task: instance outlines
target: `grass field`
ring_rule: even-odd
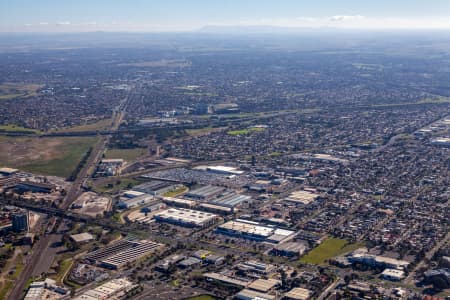
[[[111,126],[112,120],[113,119],[109,118],[108,119],[104,119],[96,122],[83,124],[83,125],[62,128],[57,130],[57,132],[72,132],[93,131],[99,131],[109,129]]]
[[[41,85],[33,84],[8,83],[7,83],[3,83],[5,84],[0,84],[0,100],[7,100],[16,98],[21,97],[25,97],[32,96],[36,95],[37,90],[41,87]]]
[[[50,138],[28,137],[0,137],[0,149],[3,149],[0,153],[0,166],[12,167],[27,171],[45,175],[52,175],[64,177],[68,177],[76,167],[81,159],[88,149],[96,143],[97,137],[54,137]]]
[[[92,187],[95,192],[104,193],[116,193],[120,191],[121,190],[125,189],[129,186],[133,186],[138,184],[143,183],[143,181],[127,178],[120,178],[122,179],[117,179],[111,182],[111,186],[108,186],[108,184],[103,185],[99,186],[95,186],[95,185]],[[119,184],[117,184],[117,180],[121,180]]]
[[[189,189],[187,187],[183,186],[181,187],[176,189],[172,191],[167,192],[162,195],[165,197],[174,197],[180,194],[187,192]]]
[[[133,148],[131,149],[108,149],[105,154],[105,157],[109,159],[123,159],[126,161],[132,161],[147,154],[147,150],[144,148]]]
[[[260,132],[265,130],[265,128],[259,127],[253,127],[251,128],[239,130],[235,130],[229,131],[226,133],[229,135],[237,136],[238,135],[245,135],[250,133],[251,132]]]
[[[316,264],[323,264],[329,259],[343,254],[354,250],[364,245],[360,243],[350,244],[346,240],[334,238],[328,238],[320,244],[320,245],[313,249],[300,259],[301,263]]]
[[[0,131],[7,132],[19,132],[36,133],[40,133],[40,131],[32,129],[19,126],[15,125],[0,125]]]
[[[58,285],[62,286],[63,284],[63,280],[66,274],[69,270],[73,263],[73,260],[71,259],[68,259],[64,260],[60,263],[58,273],[51,276],[52,279],[56,280]]]

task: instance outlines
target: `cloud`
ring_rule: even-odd
[[[354,16],[348,15],[336,15],[338,16],[333,16],[329,18],[330,21],[335,22],[343,22],[348,21],[361,20],[365,18],[364,16],[358,15],[352,15]]]
[[[418,17],[414,18],[386,17],[370,17],[359,15],[335,15],[335,16],[311,18],[302,16],[294,18],[260,19],[247,20],[227,23],[211,23],[207,25],[224,26],[269,26],[295,28],[325,28],[348,29],[435,29],[450,29],[450,17]]]
[[[45,26],[50,24],[47,22],[40,22],[39,25]]]
[[[63,21],[65,22],[59,22],[55,24],[58,26],[62,26],[71,25],[71,22],[67,21]]]

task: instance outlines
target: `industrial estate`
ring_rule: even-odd
[[[416,39],[387,37],[375,46],[362,37],[348,37],[352,42],[342,44],[330,35],[328,41],[297,36],[276,39],[198,36],[188,37],[144,35],[106,43],[99,32],[99,40],[82,41],[75,38],[64,47],[50,36],[44,45],[24,49],[0,44],[0,299],[198,299],[286,300],[329,299],[445,299],[450,296],[450,66],[448,41],[420,36]]]

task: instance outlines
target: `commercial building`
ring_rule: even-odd
[[[280,229],[274,226],[264,226],[257,222],[247,221],[249,220],[236,219],[238,220],[230,221],[219,226],[216,230],[217,233],[249,239],[259,241],[265,241],[273,243],[278,243],[288,239],[293,236],[295,232],[290,230]]]
[[[227,166],[210,166],[206,167],[206,170],[210,172],[215,173],[229,175],[240,175],[244,173],[243,171],[236,169],[238,168]]]
[[[113,279],[93,289],[89,290],[85,292],[81,295],[73,299],[76,300],[94,300],[119,299],[123,296],[129,291],[137,286],[126,278],[120,278],[118,279]]]
[[[155,215],[154,217],[157,221],[164,222],[187,227],[200,227],[204,228],[210,226],[216,222],[218,218],[218,216],[214,214],[195,210],[185,209],[175,209],[171,208]]]
[[[16,232],[28,231],[29,227],[29,219],[28,212],[26,211],[20,211],[20,212],[13,213],[11,217],[12,225],[12,229],[15,233]]]

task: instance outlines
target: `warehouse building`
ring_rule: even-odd
[[[293,202],[291,203],[306,205],[314,201],[318,198],[318,195],[311,191],[307,190],[299,190],[301,191],[296,191],[291,193],[288,197],[283,200],[287,202]]]
[[[235,210],[234,208],[225,207],[223,206],[206,203],[203,203],[198,206],[201,208],[201,209],[209,212],[216,213],[224,215],[228,214],[232,214]]]
[[[214,214],[200,211],[180,208],[181,209],[169,209],[155,215],[154,217],[157,221],[169,223],[186,227],[199,227],[204,228],[212,225],[218,220],[218,216]]]
[[[146,182],[138,185],[132,188],[134,189],[131,190],[153,195],[163,195],[163,194],[174,190],[182,186],[178,184],[174,184],[170,182],[157,180],[151,180],[153,181]]]
[[[222,194],[218,197],[210,200],[209,203],[221,206],[233,208],[241,204],[242,203],[250,201],[252,198],[249,196],[244,195],[236,194],[233,192],[227,192]]]
[[[294,257],[298,257],[304,254],[306,251],[308,247],[306,242],[288,242],[277,245],[276,244],[270,253],[273,255],[277,256]]]
[[[96,264],[103,267],[113,269],[118,269],[127,264],[132,263],[152,253],[164,245],[148,240],[134,240],[124,239],[104,248],[99,249],[90,253],[86,257],[86,259],[93,264]]]
[[[119,278],[117,279],[113,279],[93,289],[89,290],[85,292],[81,295],[73,299],[76,300],[89,300],[110,299],[119,299],[123,296],[129,291],[137,286],[126,278]]]
[[[285,294],[283,300],[309,300],[313,294],[314,293],[310,290],[302,288],[295,288]]]
[[[139,206],[151,203],[151,202],[155,201],[154,196],[146,194],[144,194],[139,196],[130,198],[128,197],[121,197],[117,204],[118,208],[123,209],[128,209]]]
[[[206,201],[213,198],[213,197],[217,196],[225,190],[225,188],[216,186],[208,185],[191,191],[185,194],[185,197],[201,201]]]
[[[75,243],[79,245],[86,243],[87,243],[94,240],[94,236],[92,234],[85,232],[86,233],[82,233],[71,235],[70,234],[70,239]]]
[[[381,267],[394,269],[403,270],[407,268],[410,264],[408,261],[400,260],[388,257],[373,255],[367,253],[367,249],[356,249],[347,259],[352,263],[359,263],[367,265],[371,267]]]
[[[235,236],[258,241],[264,241],[274,243],[279,243],[293,237],[295,232],[290,230],[280,229],[274,226],[264,226],[257,222],[247,221],[249,220],[236,219],[238,220],[230,221],[219,226],[216,230],[217,233],[228,235]]]
[[[192,200],[182,199],[171,197],[163,197],[163,202],[169,205],[172,205],[177,207],[192,208],[196,206],[197,204],[197,202]]]
[[[235,298],[241,300],[256,300],[254,299],[263,300],[275,300],[276,298],[276,296],[265,293],[263,293],[255,291],[248,289],[244,289],[237,294],[236,294]]]

